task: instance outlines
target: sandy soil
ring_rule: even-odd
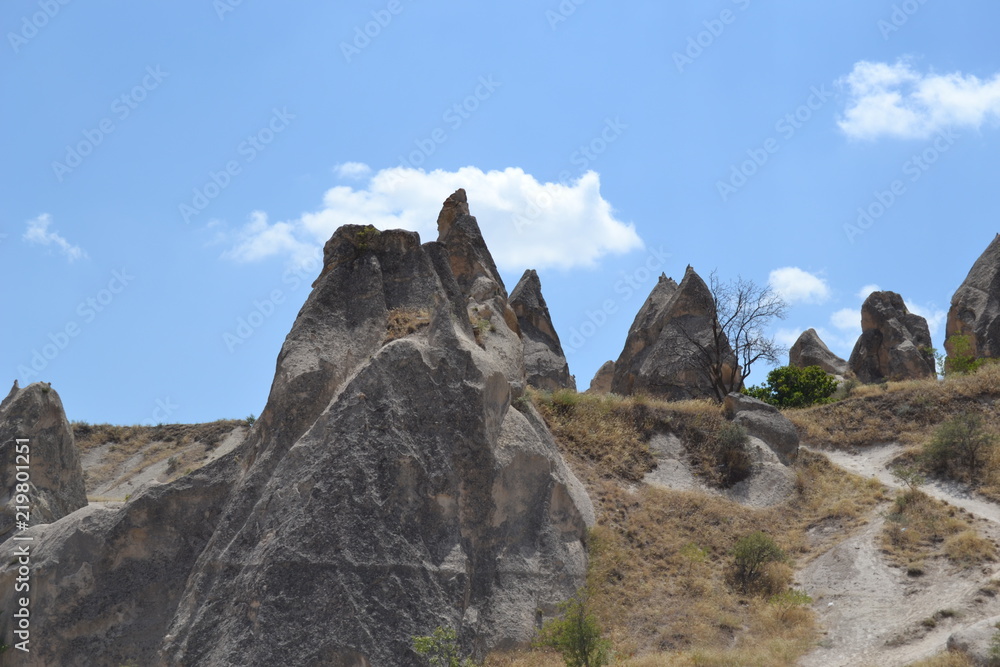
[[[961,570],[943,561],[929,561],[926,573],[919,577],[909,577],[902,569],[890,567],[880,551],[879,538],[887,505],[876,509],[866,526],[811,562],[796,574],[797,584],[811,595],[825,635],[818,648],[799,662],[805,667],[875,666],[882,667],[902,666],[944,651],[949,636],[958,629],[1000,613],[1000,601],[991,591],[981,590],[1000,570],[995,563],[981,568]],[[1000,507],[970,492],[960,485],[935,483],[922,488],[928,494],[961,508],[978,518],[977,529],[995,540],[1000,539]],[[904,450],[897,444],[869,448],[860,452],[820,451],[837,465],[860,476],[875,477],[891,488],[901,487],[885,467]],[[941,617],[942,610],[955,616]],[[934,624],[927,620],[937,616]]]

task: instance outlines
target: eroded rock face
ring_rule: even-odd
[[[725,397],[724,408],[727,417],[737,424],[744,427],[748,433],[764,442],[778,457],[783,464],[791,465],[797,457],[800,440],[795,426],[775,407],[757,399],[738,393],[731,393]]]
[[[553,326],[547,305],[541,291],[541,285],[536,271],[532,269],[526,271],[512,292],[509,303],[517,317],[523,341],[525,362],[526,379],[528,384],[537,388],[550,391],[567,388],[576,390],[575,379],[570,375],[568,365],[560,343],[560,339]]]
[[[945,348],[949,355],[968,354],[975,358],[989,358],[1000,357],[1000,236],[998,234],[975,263],[964,281],[953,296],[947,320]],[[968,343],[967,350],[956,350],[952,336],[965,336]]]
[[[15,502],[11,502],[16,493],[18,465],[27,466],[25,471],[30,477],[27,493],[31,505],[29,525],[50,523],[87,505],[83,473],[71,427],[66,417],[60,397],[48,384],[39,382],[20,389],[16,381],[11,391],[0,404],[0,500],[3,508],[0,512],[0,541],[9,539],[16,524]],[[16,439],[27,439],[27,458],[18,458]]]
[[[888,291],[881,291],[870,294],[862,306],[862,334],[853,349],[848,366],[861,382],[871,383],[935,377],[936,369],[929,330],[925,319],[908,311],[900,294]]]
[[[997,631],[997,624],[1000,620],[1000,616],[982,620],[951,635],[947,641],[947,647],[949,651],[961,653],[971,660],[973,665],[985,667],[995,664],[995,660],[992,655],[993,640]]]
[[[591,381],[589,388],[586,392],[590,393],[607,394],[611,392],[615,369],[615,362],[609,360],[600,367]]]
[[[799,336],[789,352],[789,365],[801,368],[812,366],[818,366],[831,375],[842,376],[846,375],[848,371],[848,363],[830,351],[814,329],[810,328]]]
[[[713,348],[712,326],[716,316],[713,298],[708,286],[689,265],[680,285],[663,274],[636,317],[629,331],[625,346],[615,365],[611,391],[623,395],[643,393],[676,400],[717,396],[700,350]],[[726,343],[722,355],[729,371],[736,366],[736,359]]]
[[[538,609],[549,614],[584,582],[586,528],[594,519],[590,500],[562,460],[546,427],[531,406],[514,408],[515,385],[524,381],[520,336],[505,323],[504,308],[511,312],[500,282],[490,287],[486,247],[453,248],[471,235],[453,235],[454,225],[476,223],[451,197],[454,220],[442,213],[450,240],[421,245],[416,233],[342,227],[327,244],[324,268],[281,350],[268,404],[241,446],[204,469],[170,484],[151,486],[119,511],[89,509],[35,530],[46,547],[35,562],[41,580],[57,575],[75,584],[52,579],[35,621],[48,649],[33,664],[74,664],[72,655],[148,665],[233,665],[314,664],[373,667],[418,664],[411,639],[443,625],[458,628],[464,645],[480,657],[487,649],[516,646],[531,640]],[[0,583],[11,576],[7,545],[0,547]],[[390,331],[408,313],[423,325]],[[452,273],[453,257],[477,259],[459,263],[466,280]],[[493,330],[470,323],[472,313],[491,323]]]

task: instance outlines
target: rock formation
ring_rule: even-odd
[[[707,370],[706,350],[714,349],[712,327],[716,316],[713,298],[708,286],[689,265],[680,284],[662,275],[636,317],[629,331],[624,349],[616,362],[611,389],[616,394],[627,395],[642,393],[659,396],[671,400],[708,397],[717,397]],[[735,366],[737,361],[725,341],[722,357],[730,370]]]
[[[0,515],[0,541],[8,539],[15,529],[17,519],[14,498],[17,494],[19,480],[27,485],[26,496],[30,503],[29,525],[50,523],[86,505],[87,501],[82,468],[70,424],[67,419],[59,395],[48,384],[39,382],[20,389],[16,381],[7,397],[0,404],[0,501],[3,505]],[[20,445],[28,448],[23,458],[19,457],[17,438],[28,441]],[[18,466],[22,466],[22,480],[18,479]]]
[[[797,457],[799,442],[798,432],[792,422],[779,412],[777,408],[757,399],[738,393],[731,393],[725,397],[724,407],[725,415],[735,423],[745,428],[748,434],[761,440],[775,453],[783,464],[790,465]]]
[[[568,365],[560,343],[559,337],[552,324],[547,305],[542,295],[540,282],[536,270],[526,270],[510,296],[509,303],[516,314],[523,341],[525,370],[527,383],[539,389],[551,391],[567,388],[576,390],[575,379],[570,375]]]
[[[799,336],[789,352],[789,365],[801,368],[812,366],[818,366],[831,375],[842,376],[846,375],[848,371],[848,363],[830,351],[814,329],[810,328]]]
[[[439,220],[440,242],[420,244],[417,233],[342,226],[324,247],[324,267],[281,349],[268,403],[242,445],[206,467],[173,483],[148,487],[118,511],[89,508],[37,530],[37,595],[32,630],[45,639],[25,664],[262,665],[285,664],[384,667],[417,664],[411,639],[445,625],[458,629],[463,645],[481,657],[487,649],[524,644],[534,632],[537,609],[549,614],[582,584],[586,567],[585,536],[594,512],[582,487],[563,462],[546,427],[532,407],[511,404],[524,384],[524,364],[516,318],[461,190],[449,198]],[[0,605],[8,605],[13,572],[7,547],[0,547]],[[409,333],[389,335],[386,323],[419,320]]]
[[[975,263],[962,284],[954,294],[947,319],[945,349],[949,355],[961,354],[977,358],[1000,358],[1000,235],[997,235]],[[952,336],[966,336],[968,349],[956,349]]]
[[[877,291],[869,295],[862,307],[862,334],[855,345],[849,360],[849,368],[862,383],[876,383],[888,380],[894,381],[934,377],[936,369],[929,330],[925,319],[908,311],[900,294],[888,291]]]
[[[615,369],[615,362],[609,360],[600,367],[593,378],[587,391],[588,393],[609,394],[611,390]]]

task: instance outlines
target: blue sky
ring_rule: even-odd
[[[950,297],[996,232],[1000,137],[1000,53],[994,40],[1000,7],[988,1],[852,0],[837,3],[743,0],[608,3],[586,0],[484,3],[396,1],[285,4],[203,0],[168,4],[9,0],[0,8],[3,160],[0,166],[0,251],[5,271],[0,368],[9,380],[53,382],[72,419],[126,423],[197,422],[261,412],[280,346],[318,270],[319,247],[338,225],[349,222],[409,227],[430,241],[439,204],[457,187],[464,187],[510,290],[526,268],[536,268],[576,380],[584,389],[600,363],[619,356],[628,326],[661,271],[679,280],[689,263],[700,273],[770,282],[791,301],[790,315],[773,329],[789,345],[803,329],[815,326],[834,351],[846,358],[860,330],[860,303],[873,286],[898,292],[929,321],[939,348]]]

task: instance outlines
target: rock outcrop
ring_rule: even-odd
[[[894,381],[935,377],[936,368],[928,326],[924,318],[909,312],[900,294],[888,291],[877,291],[869,295],[862,307],[861,316],[862,334],[855,345],[849,360],[849,368],[862,383],[876,383],[888,380]]]
[[[777,456],[784,465],[791,465],[797,457],[799,444],[798,432],[792,422],[779,412],[777,408],[757,399],[738,393],[730,393],[724,400],[724,411],[728,418],[745,429],[749,435],[753,436],[764,442]]]
[[[953,296],[947,319],[945,349],[949,355],[968,355],[974,358],[1000,358],[1000,235],[997,235],[975,263],[962,284]],[[960,345],[964,349],[955,349],[954,336],[965,336],[967,344]]]
[[[840,376],[846,375],[848,371],[848,363],[830,351],[814,329],[810,328],[799,336],[789,352],[789,365],[801,368],[812,366],[818,366],[831,375]]]
[[[531,639],[538,609],[548,614],[582,584],[586,568],[585,529],[595,520],[589,498],[561,458],[541,418],[530,405],[511,403],[525,382],[518,323],[461,190],[446,202],[440,221],[441,241],[421,244],[416,233],[357,226],[340,227],[325,247],[323,270],[281,349],[268,403],[244,442],[235,451],[174,483],[149,486],[118,511],[92,507],[35,530],[41,549],[34,555],[39,591],[31,629],[45,640],[24,664],[262,665],[287,664],[380,667],[417,664],[411,639],[445,625],[458,629],[462,644],[479,657],[492,648],[517,646]],[[0,548],[0,605],[8,606],[13,573],[6,545]],[[411,317],[413,327],[395,327]]]
[[[623,395],[643,393],[674,400],[717,396],[707,369],[706,351],[715,349],[712,328],[716,315],[713,297],[707,285],[689,265],[680,284],[662,275],[633,322],[623,350],[615,364],[611,392]],[[727,342],[723,341],[722,357],[727,374],[735,368],[737,362]]]
[[[997,625],[1000,621],[1000,616],[985,619],[952,634],[947,641],[947,647],[949,651],[960,653],[967,657],[975,667],[989,667],[996,664],[991,650],[994,644],[994,638],[997,632]]]
[[[607,394],[611,392],[612,385],[615,369],[615,362],[609,360],[600,367],[592,379],[589,387],[587,393]]]
[[[560,339],[553,326],[547,305],[541,292],[541,285],[536,270],[526,270],[510,296],[509,303],[517,317],[523,343],[526,378],[528,384],[539,389],[551,391],[567,388],[576,390],[575,379],[570,375],[568,365],[560,343]]]
[[[13,535],[17,519],[14,500],[19,482],[27,485],[25,495],[30,502],[29,525],[48,524],[87,505],[84,477],[71,426],[66,417],[60,397],[47,383],[37,382],[21,389],[16,381],[9,394],[0,404],[0,500],[4,508],[0,511],[0,542]],[[28,441],[19,444],[17,438]]]

